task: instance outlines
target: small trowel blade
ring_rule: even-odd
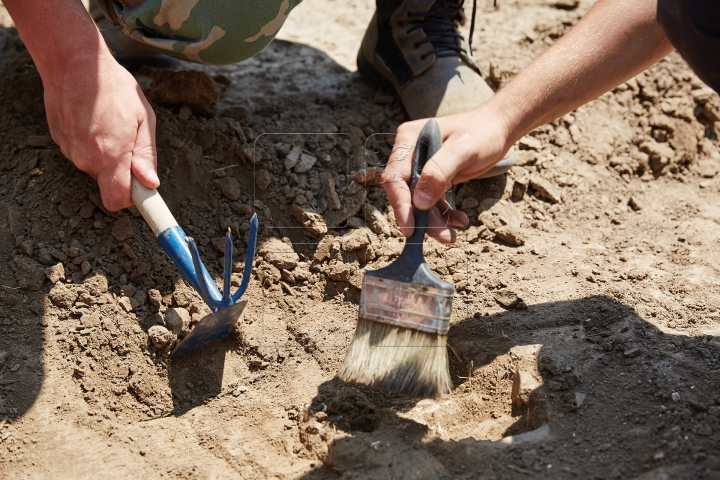
[[[247,304],[247,301],[242,301],[232,306],[223,308],[214,313],[204,317],[184,339],[180,341],[170,356],[170,358],[174,358],[178,356],[189,352],[223,338],[229,334],[242,314]]]

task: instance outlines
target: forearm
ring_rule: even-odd
[[[42,77],[73,64],[74,60],[105,55],[110,53],[100,33],[80,0],[2,0],[11,16]]]
[[[500,90],[488,106],[501,114],[505,121],[508,134],[508,147],[533,128],[545,124],[594,99],[647,68],[672,51],[672,47],[656,19],[657,0],[600,0],[572,30],[522,72],[506,87]]]

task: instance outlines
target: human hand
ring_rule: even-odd
[[[406,237],[412,234],[414,227],[413,206],[421,210],[430,210],[427,233],[442,243],[451,243],[455,241],[455,232],[452,227],[465,227],[469,220],[464,212],[452,209],[443,196],[452,186],[478,177],[500,161],[511,145],[504,123],[504,115],[487,104],[469,112],[435,119],[439,125],[443,140],[442,148],[425,164],[412,199],[408,185],[410,175],[413,150],[420,132],[428,119],[404,123],[398,127],[393,151],[381,179],[382,183],[394,212],[399,228]]]
[[[115,61],[111,54],[107,53],[73,58],[71,63],[58,64],[43,75],[47,118],[53,140],[59,145],[63,154],[74,163],[76,167],[97,179],[104,205],[109,210],[113,211],[132,206],[131,194],[132,174],[147,188],[159,187],[155,138],[155,114],[133,76]]]

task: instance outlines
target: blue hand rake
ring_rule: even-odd
[[[169,357],[173,358],[223,338],[231,332],[247,304],[247,300],[238,302],[248,287],[253,264],[258,226],[257,214],[253,216],[250,222],[249,237],[243,274],[241,283],[235,293],[231,295],[231,283],[233,248],[232,236],[229,228],[225,237],[224,254],[223,293],[219,291],[214,281],[200,259],[197,247],[194,240],[186,235],[175,219],[156,189],[148,189],[133,177],[132,190],[133,201],[144,218],[153,231],[158,242],[181,271],[185,277],[200,294],[213,313],[204,317],[184,339],[180,341]]]

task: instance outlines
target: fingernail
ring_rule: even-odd
[[[149,179],[150,180],[159,184],[160,182],[159,178],[155,169],[152,168],[148,170],[147,175]]]
[[[422,210],[426,210],[433,206],[434,201],[432,196],[425,192],[419,191],[414,194],[414,206]]]

